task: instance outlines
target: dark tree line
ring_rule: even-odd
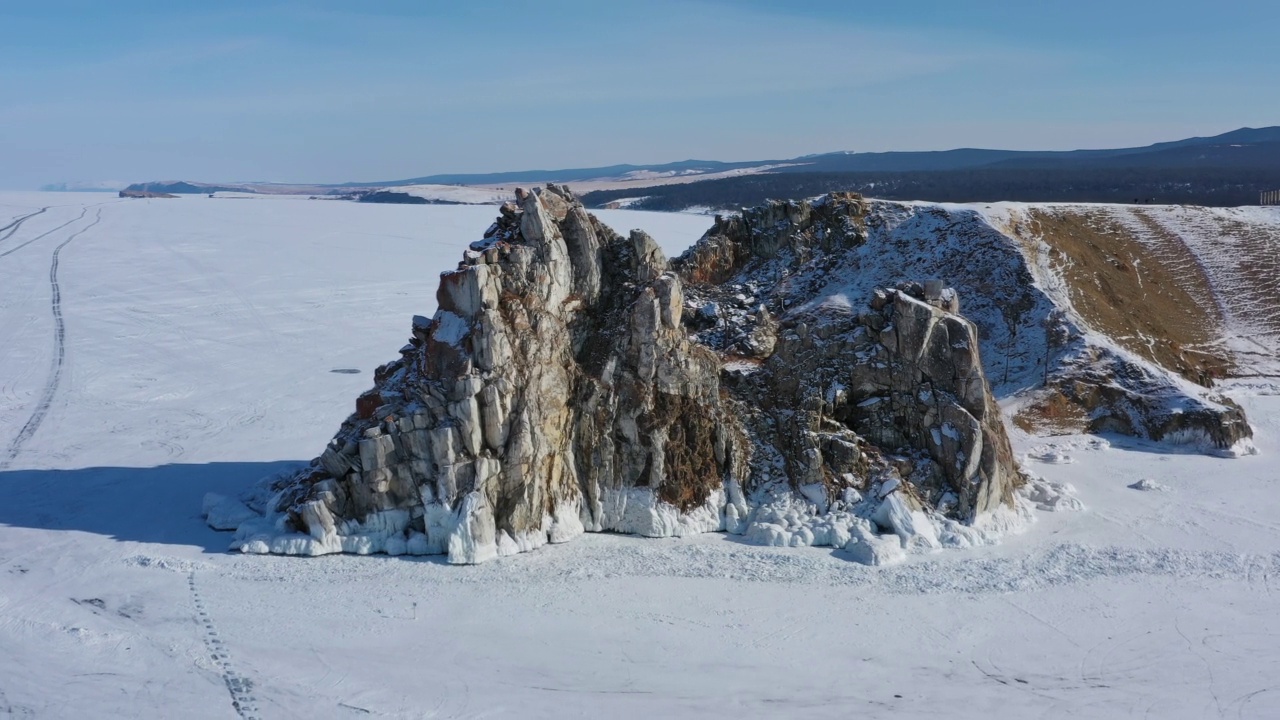
[[[582,199],[590,207],[603,207],[617,199],[646,197],[629,207],[651,210],[676,211],[692,207],[727,209],[758,205],[768,199],[803,198],[834,191],[855,191],[874,198],[944,202],[1078,202],[1188,204],[1211,206],[1258,205],[1260,192],[1280,189],[1280,167],[1272,168],[1087,168],[1053,169],[985,168],[965,170],[896,172],[770,173],[681,184],[589,192]]]

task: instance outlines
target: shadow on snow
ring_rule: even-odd
[[[0,528],[7,527],[86,532],[110,537],[118,541],[195,546],[209,553],[225,553],[232,534],[210,530],[200,515],[203,495],[212,492],[234,497],[260,478],[303,463],[292,461],[269,462],[229,462],[198,464],[174,464],[148,468],[96,467],[68,470],[0,470]]]

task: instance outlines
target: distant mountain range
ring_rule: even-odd
[[[716,181],[725,187],[762,185],[762,179],[742,176],[798,176],[764,181],[763,186],[779,183],[799,189],[817,182],[838,186],[843,177],[862,187],[904,187],[916,192],[944,185],[950,189],[940,195],[917,198],[987,200],[1015,198],[990,195],[1011,184],[1022,186],[1030,176],[1052,184],[1054,175],[1070,178],[1074,188],[1092,186],[1095,180],[1108,186],[1106,198],[1152,195],[1151,189],[1190,183],[1240,180],[1230,199],[1231,203],[1254,192],[1254,185],[1268,189],[1273,177],[1280,186],[1280,127],[1239,129],[1212,137],[1198,137],[1131,148],[1063,151],[1017,151],[967,148],[924,152],[836,152],[784,159],[731,162],[693,160],[651,165],[616,165],[600,167],[485,173],[452,173],[378,182],[325,184],[211,183],[188,181],[155,181],[128,185],[127,190],[176,193],[246,192],[338,195],[405,186],[499,186],[508,184],[565,183],[593,183],[587,189],[605,191],[599,201],[643,195],[638,190],[662,187],[661,195],[672,196],[686,192],[671,185]],[[957,173],[968,173],[983,190],[970,197],[951,185],[961,181]],[[1061,199],[1034,193],[1017,199]],[[1219,191],[1208,204],[1219,204],[1228,196]],[[744,203],[756,202],[759,198],[743,198]],[[1189,203],[1204,199],[1182,198]],[[1093,191],[1083,190],[1088,199]]]
[[[1258,129],[1244,128],[1212,137],[1199,137],[1132,148],[1062,151],[1020,151],[969,149],[928,152],[833,153],[786,161],[796,164],[777,172],[931,172],[989,168],[1056,169],[1071,167],[1199,167],[1208,166],[1257,167],[1274,163],[1280,152],[1280,126]]]
[[[617,165],[601,167],[474,174],[440,174],[402,180],[371,183],[343,183],[336,187],[438,184],[485,185],[528,182],[568,182],[594,180],[641,180],[661,177],[706,175],[774,165],[770,172],[887,172],[942,171],[993,167],[1040,168],[1060,168],[1069,166],[1152,167],[1183,167],[1216,166],[1255,167],[1275,163],[1280,154],[1280,126],[1260,129],[1244,128],[1212,137],[1199,137],[1132,148],[1062,151],[1018,151],[964,148],[944,151],[901,152],[836,152],[785,159],[732,162],[693,160],[654,165]]]
[[[985,168],[1009,168],[1120,167],[1251,167],[1274,166],[1280,155],[1280,125],[1261,129],[1244,128],[1211,137],[1199,137],[1132,148],[1062,151],[1018,151],[964,148],[944,151],[901,152],[835,152],[788,159],[725,163],[716,161],[692,160],[656,165],[617,165],[604,167],[479,174],[443,174],[405,180],[367,184],[382,186],[425,184],[462,184],[471,185],[525,182],[567,182],[604,179],[642,179],[646,177],[695,176],[774,165],[770,172],[778,173],[815,172],[929,172]]]

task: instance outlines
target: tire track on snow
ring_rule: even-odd
[[[8,467],[19,454],[23,445],[39,428],[50,408],[59,384],[65,359],[65,325],[62,313],[60,288],[57,276],[61,251],[70,243],[96,225],[101,219],[101,209],[98,209],[94,220],[83,228],[73,233],[54,249],[49,274],[52,291],[51,308],[55,324],[55,350],[51,374],[46,383],[40,399],[30,417],[10,444],[4,456],[0,458],[0,469]]]
[[[125,201],[121,200],[114,200],[97,203],[83,207],[79,216],[37,236],[15,247],[0,253],[0,257],[5,257],[74,223],[84,218],[88,210],[96,207],[100,209],[102,205],[115,204]],[[49,206],[47,209],[67,206]]]
[[[84,218],[89,208],[83,208],[80,215],[75,218],[64,223],[23,243],[4,252],[0,253],[0,257],[5,257],[19,250]]]
[[[50,206],[46,206],[32,213],[17,218],[4,227],[0,227],[0,233],[4,233],[8,231],[3,237],[0,237],[0,242],[4,242],[15,234],[22,224],[30,218],[43,213],[48,210]]]

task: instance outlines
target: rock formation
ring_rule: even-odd
[[[1249,452],[1252,432],[1239,406],[1207,387],[1190,382],[1175,357],[1139,355],[1125,344],[1147,337],[1126,325],[1102,322],[1096,312],[1073,302],[1079,287],[1093,283],[1054,266],[1054,253],[1033,242],[1026,223],[1014,227],[969,208],[868,201],[838,192],[814,201],[776,201],[723,218],[684,256],[674,261],[694,297],[704,302],[691,317],[700,322],[696,338],[724,353],[764,357],[773,352],[770,326],[780,322],[822,326],[860,310],[878,286],[943,277],[965,302],[965,317],[975,324],[988,378],[1001,397],[1018,396],[1021,409],[1015,420],[1033,432],[1117,432],[1229,454]],[[1170,318],[1165,324],[1145,328],[1147,333],[1188,323],[1184,318]],[[1179,310],[1165,305],[1135,313],[1140,317]],[[761,303],[769,313],[765,322],[756,321]]]
[[[621,237],[589,214],[567,189],[551,185],[502,206],[499,218],[440,282],[434,318],[417,317],[401,358],[382,367],[327,449],[305,469],[271,479],[249,506],[265,515],[240,524],[233,546],[243,551],[311,555],[335,552],[446,553],[452,563],[474,563],[570,539],[585,531],[617,531],[655,537],[724,530],[767,545],[833,545],[862,563],[888,563],[908,552],[987,543],[1026,513],[1019,487],[1034,504],[1053,507],[1059,490],[1020,473],[981,359],[995,351],[1006,386],[1038,379],[1044,363],[1054,362],[1050,381],[1105,398],[1111,383],[1084,359],[1090,347],[1034,283],[1016,250],[997,233],[964,245],[945,237],[906,232],[902,207],[887,209],[852,194],[833,194],[812,202],[774,202],[721,219],[690,251],[672,261],[640,230]],[[1213,410],[1183,419],[1197,428],[1231,420]],[[925,269],[950,271],[960,293],[936,280]],[[1028,356],[1031,347],[1057,347],[1053,358]],[[211,508],[223,524],[242,510]],[[961,299],[982,323],[959,315]],[[1239,429],[1215,439],[1228,444]]]
[[[718,221],[701,241],[673,263],[689,288],[695,337],[726,358],[726,385],[756,449],[744,489],[757,508],[737,509],[749,537],[773,544],[828,544],[808,537],[812,526],[828,525],[843,511],[926,546],[965,545],[985,540],[972,526],[982,518],[1015,507],[1014,491],[1023,482],[984,374],[976,328],[959,314],[959,296],[933,281],[929,297],[920,283],[906,281],[897,289],[872,289],[861,306],[813,302],[831,280],[836,261],[868,243],[868,205],[855,194],[833,194],[815,202],[773,203]],[[790,501],[793,488],[812,503],[799,509]]]
[[[682,326],[683,290],[657,243],[641,231],[622,238],[590,215],[563,189],[552,185],[539,194],[519,192],[519,205],[507,205],[482,242],[475,242],[456,271],[442,275],[434,319],[415,318],[412,339],[399,360],[378,369],[375,388],[356,400],[356,410],[311,468],[282,480],[272,501],[275,528],[241,528],[243,550],[297,554],[338,552],[447,553],[451,562],[473,563],[570,539],[588,529],[665,536],[721,529],[725,484],[742,474],[748,451],[736,419],[721,397],[718,357],[690,341]]]

